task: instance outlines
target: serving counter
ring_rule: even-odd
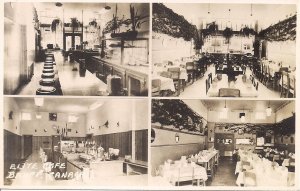
[[[123,88],[127,88],[129,96],[131,95],[135,95],[140,96],[147,95],[148,89],[148,78],[149,66],[145,65],[126,64],[122,64],[120,63],[120,59],[112,59],[102,58],[99,56],[91,56],[93,57],[89,57],[86,61],[88,71],[89,69],[92,73],[97,72],[98,72],[106,78],[109,75],[116,75],[120,77],[123,85]]]

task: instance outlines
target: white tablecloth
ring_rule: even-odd
[[[258,92],[255,88],[251,83],[249,85],[247,82],[243,82],[242,79],[242,75],[238,75],[237,78],[236,82],[230,88],[240,89],[240,96],[243,97],[256,97],[258,96]],[[216,86],[213,81],[213,83],[209,89],[207,93],[207,96],[212,97],[218,97],[219,95],[219,89],[224,88],[229,88],[228,81],[228,76],[224,74],[222,76],[222,80],[216,82]],[[258,88],[259,90],[259,87]]]
[[[175,92],[175,87],[172,79],[164,77],[158,75],[154,75],[153,77],[152,75],[152,80],[156,79],[160,79],[161,81],[161,85],[160,90],[172,90],[170,91]]]

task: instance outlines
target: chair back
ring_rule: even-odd
[[[172,78],[170,77],[172,76],[170,72],[164,71],[160,73],[160,76],[168,78]]]
[[[112,95],[118,95],[119,91],[120,93],[122,89],[122,85],[121,78],[117,77],[119,78],[112,78],[111,81],[111,87]]]
[[[289,77],[289,85],[290,89],[294,90],[295,88],[295,78],[294,78],[290,76]]]
[[[152,79],[152,92],[155,92],[160,91],[161,84],[161,80],[159,79]]]
[[[175,80],[179,80],[180,76],[180,68],[178,67],[173,67],[175,68],[171,67],[173,68],[168,68],[168,72],[170,72],[171,76],[172,79]]]
[[[209,79],[206,79],[206,95],[210,87],[210,83]]]
[[[282,80],[282,87],[289,87],[289,77],[288,72],[283,71],[282,74],[282,78],[281,76]]]
[[[219,97],[240,97],[240,91],[239,89],[229,88],[220,88],[219,91]]]
[[[186,70],[194,70],[194,63],[192,62],[187,62],[186,65]]]
[[[209,73],[208,75],[208,79],[210,82],[211,84],[212,82],[212,73]]]

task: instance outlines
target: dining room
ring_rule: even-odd
[[[171,186],[195,188],[195,186],[203,186],[250,187],[295,187],[295,162],[296,158],[295,151],[295,102],[285,100],[240,100],[224,99],[220,100],[204,99],[152,99],[151,142],[150,148],[151,152],[151,176],[149,180],[149,185]]]
[[[3,185],[7,188],[35,188],[33,189],[56,187],[72,188],[77,187],[118,186],[127,187],[148,186],[148,130],[147,126],[148,114],[148,101],[144,99],[126,99],[120,100],[110,99],[84,98],[78,99],[74,98],[26,97],[4,97],[4,117],[3,139]]]
[[[5,2],[4,7],[4,72],[4,94],[9,95],[56,95],[79,96],[148,96],[149,48],[149,33],[150,3],[106,3],[54,2]],[[26,16],[19,13],[23,11],[27,12]]]
[[[180,97],[184,98],[213,97],[234,97],[257,98],[293,98],[296,94],[295,86],[296,82],[296,4],[232,4],[210,3],[191,3],[187,4],[173,3],[153,3],[152,43],[152,95],[158,97]]]

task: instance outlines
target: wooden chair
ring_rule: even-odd
[[[239,89],[227,88],[220,88],[219,91],[219,97],[240,97],[240,91]]]
[[[152,79],[152,95],[153,97],[157,97],[160,96],[161,81],[160,79]]]
[[[206,82],[206,94],[207,94],[211,84],[209,79],[206,79],[205,84]]]
[[[290,82],[289,81],[289,77],[288,72],[282,71],[281,80],[281,92],[280,97],[288,97],[289,93],[290,89],[289,91],[289,86]]]
[[[182,87],[183,91],[184,91],[184,87],[182,82],[181,81],[183,80],[180,80],[180,68],[178,67],[171,67],[173,68],[168,68],[168,73],[169,71],[171,75],[171,79],[173,79],[173,82],[175,86],[176,92],[177,90],[177,95],[179,95]]]
[[[189,83],[191,78],[192,79],[192,83],[194,82],[195,74],[195,66],[193,62],[187,62],[186,65],[186,69],[188,77],[188,81]]]
[[[295,93],[296,95],[295,88],[295,78],[291,78],[289,75],[289,94],[292,94],[292,97],[295,98],[296,97]]]
[[[208,75],[208,79],[210,82],[211,84],[212,82],[212,73],[209,73]]]

